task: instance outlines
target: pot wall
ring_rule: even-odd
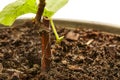
[[[116,34],[120,34],[120,27],[115,26],[111,25],[109,25],[105,24],[107,25],[103,24],[96,23],[88,22],[84,22],[80,21],[82,22],[76,21],[70,21],[64,20],[66,21],[62,20],[55,20],[56,25],[61,26],[65,26],[73,28],[78,27],[89,28],[93,28],[94,29],[103,31],[112,33]]]
[[[112,33],[116,34],[120,34],[120,27],[119,27],[108,25],[101,24],[89,22],[76,21],[64,20],[54,20],[56,26],[64,27],[64,26],[68,28],[75,28],[79,27],[88,28],[93,28],[94,29],[103,31]],[[14,24],[11,26],[19,25],[17,24],[22,24],[27,21],[31,19],[19,19],[17,20],[16,20]],[[5,26],[1,25],[0,24],[0,28],[5,28]],[[7,28],[8,28],[8,27],[7,26]]]

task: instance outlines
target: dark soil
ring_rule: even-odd
[[[52,56],[51,60],[52,60],[51,64],[51,68],[49,72],[45,75],[45,79],[42,80],[120,80],[120,35],[117,35],[109,33],[97,31],[98,30],[86,29],[78,28],[73,30],[69,29],[61,28],[63,29],[58,29],[58,32],[60,36],[64,35],[65,37],[63,41],[59,44],[55,44],[55,38],[53,32],[51,32],[51,48]],[[41,71],[40,70],[40,61],[37,55],[41,53],[41,43],[40,38],[41,40],[40,32],[31,25],[33,24],[26,24],[28,25],[24,25],[18,26],[14,28],[1,28],[0,31],[0,80],[41,80],[38,77]]]

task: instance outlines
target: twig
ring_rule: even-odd
[[[42,32],[42,40],[41,38],[42,44],[42,53],[41,66],[41,71],[44,72],[48,72],[50,68],[51,60],[51,46],[50,37],[50,33],[44,30]],[[46,28],[50,29],[49,20],[45,18],[43,18],[43,24]]]

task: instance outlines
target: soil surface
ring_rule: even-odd
[[[55,38],[53,32],[51,32],[51,49],[52,55],[51,60],[52,60],[51,64],[51,68],[49,72],[45,74],[42,74],[46,76],[45,77],[44,79],[38,79],[38,77],[41,71],[40,70],[40,61],[37,54],[41,54],[41,40],[40,31],[33,27],[31,22],[26,24],[17,26],[13,28],[1,28],[0,31],[0,80],[120,80],[120,35],[110,34],[112,33],[101,32],[96,30],[79,28],[73,29],[75,30],[62,28],[63,29],[57,29],[60,36],[65,36],[64,40],[59,44],[55,44]]]

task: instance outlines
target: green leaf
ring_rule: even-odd
[[[61,8],[69,1],[67,0],[46,0],[46,6],[44,10],[43,16],[50,17],[52,16]]]
[[[0,13],[0,24],[2,24],[8,26],[12,25],[16,18],[24,14],[31,13],[35,13],[36,14],[38,6],[37,7],[36,0],[16,0],[16,1],[7,5]],[[46,0],[46,4],[43,14],[43,16],[50,17],[52,16],[61,8],[69,1],[67,0]]]
[[[16,0],[16,1],[7,5],[0,13],[0,24],[2,24],[8,26],[12,25],[16,18],[24,14],[31,13],[36,13],[37,11],[37,9],[36,0]]]

